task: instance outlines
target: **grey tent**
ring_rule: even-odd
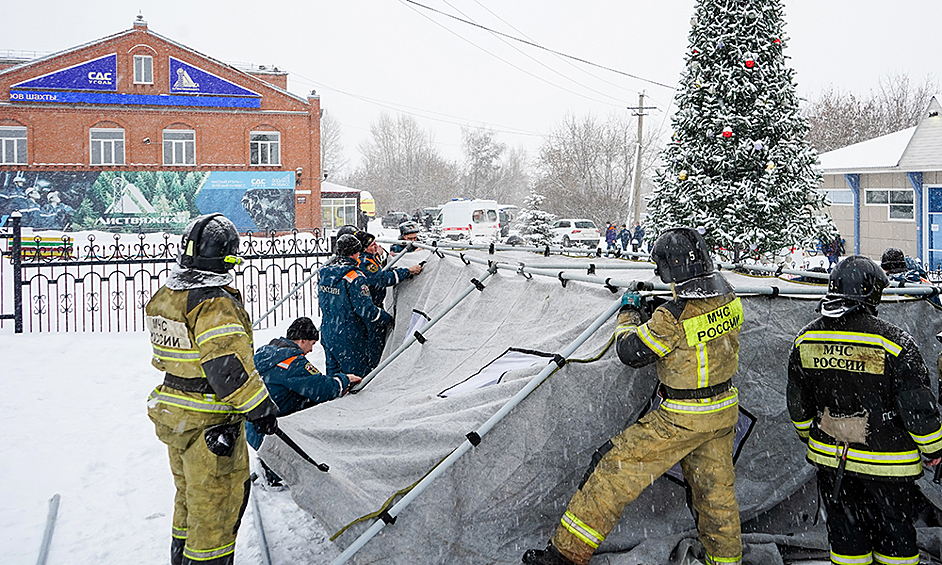
[[[640,416],[651,400],[656,384],[653,365],[637,371],[621,364],[611,349],[592,362],[566,364],[542,383],[395,517],[382,513],[461,444],[548,364],[558,353],[619,298],[614,288],[556,277],[526,276],[511,269],[498,271],[426,332],[421,326],[495,262],[538,266],[543,257],[527,252],[471,252],[480,262],[418,251],[400,260],[405,265],[427,259],[424,274],[397,286],[388,308],[395,310],[396,324],[386,347],[387,356],[419,328],[425,343],[415,343],[389,364],[362,391],[279,420],[282,426],[313,458],[331,465],[328,474],[303,461],[277,438],[266,438],[260,455],[289,483],[293,499],[336,536],[338,548],[348,548],[376,519],[389,521],[349,559],[354,564],[519,563],[524,549],[545,545],[598,447]],[[786,359],[797,330],[815,318],[813,297],[789,294],[826,287],[726,272],[735,287],[776,286],[775,295],[744,295],[745,321],[741,335],[740,368],[735,380],[743,409],[756,419],[737,459],[737,493],[743,521],[746,563],[776,564],[806,558],[827,559],[826,533],[818,512],[813,471],[789,419],[785,403]],[[662,476],[631,505],[591,562],[611,565],[687,563],[700,550],[686,491],[679,481]],[[942,329],[939,311],[925,300],[889,298],[879,314],[913,333],[933,376],[940,347],[933,336]],[[608,271],[626,262],[617,260],[553,257],[552,261],[591,271],[601,278],[658,281],[652,269]],[[616,325],[613,316],[570,357],[589,359],[603,351]],[[938,557],[942,539],[932,506],[919,530],[921,547]],[[942,489],[924,478],[919,483],[929,499],[942,509]]]

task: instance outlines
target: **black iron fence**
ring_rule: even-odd
[[[7,240],[0,262],[0,328],[8,327],[12,319],[15,332],[107,332],[144,330],[144,307],[175,266],[180,236],[168,234],[114,234],[102,242],[95,234],[84,235],[85,241],[75,241],[69,235],[53,238],[37,235],[20,236],[19,218],[11,218],[12,227],[3,230],[0,237]],[[242,236],[240,254],[245,261],[234,269],[234,287],[241,291],[245,307],[254,321],[272,310],[259,324],[260,328],[272,327],[285,319],[316,313],[317,270],[329,256],[329,243],[316,232],[279,236]],[[284,298],[297,287],[297,291]]]

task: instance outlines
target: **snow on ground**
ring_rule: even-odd
[[[165,448],[156,437],[145,407],[146,396],[163,378],[150,364],[150,345],[146,333],[13,334],[9,322],[0,333],[0,378],[5,390],[0,397],[0,438],[6,454],[0,461],[0,541],[5,565],[36,564],[51,498],[57,492],[62,498],[47,563],[77,565],[164,565],[168,562],[174,489]],[[321,526],[292,501],[289,492],[256,490],[273,564],[324,564],[340,555]],[[244,517],[237,542],[236,565],[262,564],[250,505]],[[256,332],[256,346],[282,334],[290,320],[282,328]],[[323,369],[323,351],[318,348],[308,358]]]

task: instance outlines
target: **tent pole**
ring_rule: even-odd
[[[394,518],[427,488],[437,477],[441,475],[465,453],[473,447],[471,437],[475,437],[475,444],[518,404],[560,367],[554,358],[539,374],[534,377],[499,410],[493,415],[476,431],[468,434],[468,438],[417,484],[398,502],[387,511],[390,518]],[[584,331],[559,354],[562,359],[566,359],[607,321],[623,305],[620,296]],[[330,565],[341,565],[356,553],[386,525],[383,519],[378,519]],[[638,283],[633,287],[639,290],[646,287],[646,283]]]
[[[451,310],[474,290],[484,290],[482,282],[492,275],[497,272],[496,267],[492,267],[478,280],[474,280],[462,293],[424,325],[421,330],[426,331],[440,320]],[[357,393],[363,389],[377,374],[387,366],[409,347],[419,339],[414,333],[390,355],[385,359],[365,377],[362,380],[358,385],[351,390],[352,393]]]

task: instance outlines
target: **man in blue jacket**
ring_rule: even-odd
[[[255,366],[261,375],[272,399],[278,405],[278,416],[284,416],[342,396],[350,387],[359,383],[361,378],[340,373],[324,375],[309,363],[305,355],[312,351],[319,338],[318,330],[310,318],[302,317],[295,320],[289,327],[285,337],[274,339],[258,349],[254,355]],[[246,439],[253,448],[258,450],[264,437],[251,422],[246,422]]]
[[[393,320],[391,315],[373,303],[367,279],[358,266],[359,254],[364,249],[359,239],[354,234],[344,234],[336,239],[336,258],[321,268],[319,272],[318,300],[322,315],[322,343],[325,353],[326,373],[330,375],[340,372],[362,377],[370,372],[369,357],[366,352],[370,337],[375,332],[384,331]]]

